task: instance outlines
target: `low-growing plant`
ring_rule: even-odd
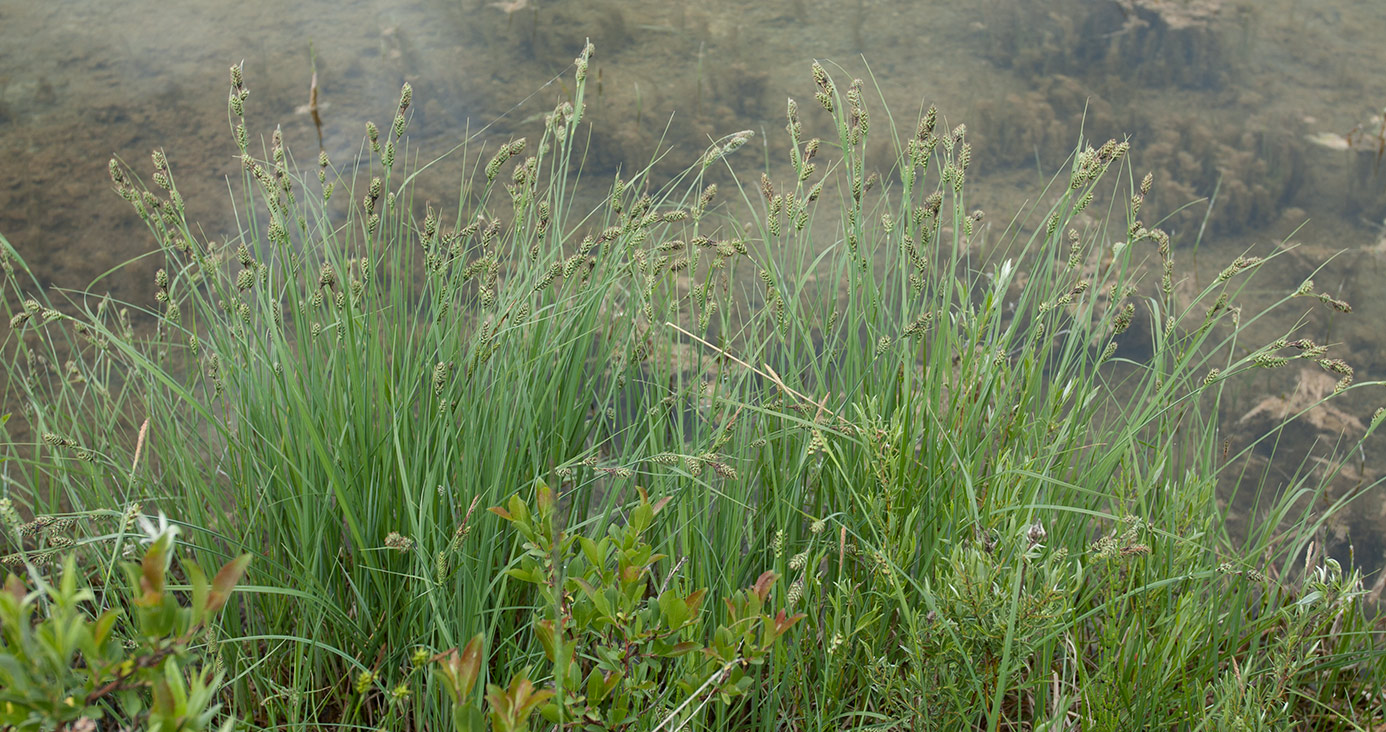
[[[776,573],[765,571],[752,586],[726,599],[728,621],[706,635],[702,630],[704,589],[690,591],[671,585],[677,568],[658,579],[655,567],[666,559],[642,538],[670,499],[651,502],[642,488],[625,526],[609,525],[607,535],[596,540],[558,528],[555,493],[542,481],[536,485],[533,507],[517,495],[491,511],[511,524],[524,540],[517,558],[506,574],[534,587],[541,602],[532,622],[532,632],[553,672],[551,686],[538,690],[530,679],[532,667],[524,668],[506,687],[489,683],[481,705],[473,697],[485,654],[484,634],[477,634],[460,651],[455,648],[430,659],[452,706],[452,727],[460,732],[484,732],[511,732],[527,730],[534,711],[559,728],[603,730],[643,729],[658,719],[657,729],[678,729],[690,722],[714,698],[725,706],[746,695],[756,681],[754,669],[763,665],[785,633],[806,616],[772,613],[768,605]]]
[[[533,509],[517,496],[492,511],[510,523],[525,540],[517,563],[506,574],[536,587],[547,614],[534,618],[533,631],[554,671],[554,701],[539,708],[550,723],[608,730],[638,729],[641,716],[660,718],[659,726],[677,730],[694,718],[713,697],[726,705],[747,693],[757,679],[750,671],[765,664],[783,634],[806,616],[772,609],[769,596],[777,578],[773,570],[761,574],[753,586],[726,597],[726,621],[708,633],[702,629],[705,588],[690,590],[675,575],[678,568],[668,569],[662,580],[656,574],[657,566],[669,557],[657,553],[644,537],[671,498],[651,502],[642,488],[624,526],[608,525],[607,535],[596,539],[559,529],[555,515],[556,495],[542,482],[536,485]]]
[[[176,531],[165,525],[150,536],[141,561],[122,563],[127,582],[122,604],[129,605],[129,618],[123,606],[96,607],[97,596],[82,577],[73,553],[64,556],[60,577],[52,582],[30,564],[28,574],[33,590],[17,575],[9,574],[0,597],[0,723],[14,730],[96,730],[98,722],[154,731],[232,729],[235,716],[223,714],[219,695],[224,674],[205,660],[197,642],[226,603],[251,558],[245,554],[226,563],[210,580],[194,561],[174,563]],[[179,593],[168,583],[171,568],[186,577],[187,587]]]

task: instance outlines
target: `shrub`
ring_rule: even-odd
[[[123,564],[128,585],[123,599],[133,613],[126,623],[121,607],[106,607],[93,617],[89,609],[97,595],[84,583],[72,552],[65,555],[59,580],[52,584],[31,564],[27,575],[38,587],[30,591],[17,575],[10,574],[0,595],[0,723],[15,730],[98,730],[97,719],[130,728],[157,730],[201,730],[213,728],[222,704],[216,699],[224,675],[205,664],[194,645],[225,604],[251,559],[245,554],[225,564],[210,581],[196,563],[186,562],[179,567],[187,576],[186,602],[167,584],[176,549],[176,531],[163,528],[150,536],[141,562]],[[223,716],[222,731],[231,730],[235,718]]]

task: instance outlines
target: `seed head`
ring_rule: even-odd
[[[592,43],[588,42],[580,54],[575,60],[575,79],[577,83],[583,83],[586,79],[590,58],[595,49]]]
[[[358,694],[363,694],[372,687],[375,681],[375,675],[369,671],[363,671],[358,674],[355,685],[355,689]]]
[[[1353,368],[1345,362],[1340,359],[1323,359],[1318,362],[1322,367],[1331,372],[1343,376],[1351,377],[1354,372]]]
[[[406,552],[412,548],[415,542],[412,539],[397,532],[390,532],[385,539],[385,546],[390,549],[402,553]]]
[[[1134,316],[1135,306],[1130,303],[1126,303],[1118,314],[1114,320],[1114,333],[1120,334],[1126,331],[1131,324]]]
[[[803,578],[798,578],[791,586],[787,594],[786,601],[791,608],[797,605],[802,598],[804,592],[805,586]]]
[[[446,385],[452,371],[453,365],[451,362],[438,362],[434,368],[432,376],[432,383],[435,396],[441,395]]]
[[[1345,301],[1333,297],[1326,293],[1318,293],[1317,297],[1322,302],[1328,305],[1338,312],[1345,313],[1351,313],[1352,309],[1351,305]]]
[[[917,138],[921,143],[925,142],[932,134],[935,127],[937,116],[937,110],[935,106],[931,105],[920,122],[917,131]]]
[[[705,211],[707,207],[711,204],[717,193],[717,185],[714,183],[707,186],[700,196],[698,208],[699,212]]]

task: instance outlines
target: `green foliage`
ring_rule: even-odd
[[[473,707],[473,690],[480,675],[484,651],[484,635],[479,633],[472,637],[460,652],[455,648],[436,658],[435,673],[440,677],[451,704],[453,729],[459,732],[480,732],[484,729],[480,710]]]
[[[118,629],[125,611],[108,607],[92,618],[91,608],[97,596],[82,582],[73,554],[66,555],[59,581],[53,585],[36,572],[29,574],[39,587],[29,591],[19,577],[10,574],[0,595],[0,723],[17,730],[65,728],[82,720],[112,719],[114,723],[152,730],[211,730],[222,706],[217,697],[224,675],[203,664],[193,644],[224,605],[250,560],[249,554],[230,561],[210,581],[194,562],[181,563],[189,583],[186,603],[166,583],[173,556],[175,531],[162,531],[151,542],[140,563],[124,563],[132,624],[128,637]],[[227,718],[219,729],[230,731],[234,718]]]
[[[574,61],[574,82],[531,136],[485,150],[472,138],[456,154],[470,174],[455,205],[431,204],[406,136],[412,92],[404,90],[385,127],[367,126],[360,160],[300,172],[277,133],[257,151],[245,126],[246,81],[235,67],[227,118],[242,165],[235,236],[214,242],[190,221],[168,160],[156,151],[150,186],[118,160],[111,180],[149,228],[162,258],[148,310],[94,297],[51,303],[4,240],[7,394],[23,417],[6,424],[5,559],[52,551],[62,539],[32,517],[154,499],[189,526],[188,542],[203,559],[257,552],[243,611],[215,618],[231,710],[255,726],[516,729],[561,724],[564,729],[1071,729],[1370,728],[1383,722],[1386,645],[1354,569],[1337,570],[1324,550],[1328,521],[1374,485],[1340,496],[1310,463],[1284,473],[1236,474],[1246,457],[1269,448],[1280,429],[1228,456],[1218,420],[1235,385],[1291,361],[1333,374],[1339,393],[1373,393],[1300,326],[1272,329],[1238,304],[1263,261],[1242,256],[1200,288],[1183,282],[1182,249],[1142,208],[1153,183],[1130,169],[1127,142],[1080,140],[1068,166],[1011,219],[969,206],[971,148],[964,125],[948,126],[933,108],[902,128],[858,78],[841,90],[823,65],[812,66],[812,110],[786,105],[787,162],[755,171],[759,186],[733,166],[755,136],[745,131],[716,140],[679,173],[664,174],[665,153],[596,187],[585,169],[584,103],[589,47]],[[135,604],[133,618],[179,634],[180,614]],[[1228,529],[1227,499],[1256,519],[1242,535]],[[1279,302],[1315,294],[1310,282]],[[536,485],[532,503],[510,494]]]
[[[713,697],[726,705],[748,693],[757,679],[747,671],[763,665],[771,656],[781,636],[806,616],[772,611],[768,599],[777,577],[771,570],[762,574],[751,588],[738,591],[726,599],[727,621],[706,632],[702,627],[705,589],[686,590],[668,574],[659,582],[656,567],[669,558],[659,553],[644,538],[670,499],[651,502],[642,488],[624,526],[608,525],[606,535],[596,540],[560,530],[556,525],[554,492],[542,482],[536,485],[534,509],[514,495],[506,506],[489,509],[510,523],[524,539],[518,565],[507,570],[508,575],[535,586],[548,615],[535,617],[532,630],[554,672],[556,698],[539,709],[549,722],[596,730],[644,729],[650,725],[647,715],[656,714],[660,725],[675,728],[688,722]],[[493,686],[487,701],[501,690]],[[513,701],[503,708],[518,708]]]

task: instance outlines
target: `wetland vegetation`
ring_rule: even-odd
[[[18,403],[5,452],[4,559],[15,575],[0,598],[0,720],[22,729],[81,728],[97,713],[133,725],[404,729],[827,730],[1379,729],[1386,709],[1381,621],[1358,569],[1325,550],[1324,527],[1367,491],[1329,492],[1361,443],[1339,445],[1329,471],[1306,463],[1287,481],[1245,469],[1241,455],[1273,445],[1280,432],[1234,450],[1218,430],[1226,390],[1266,369],[1304,367],[1332,382],[1298,412],[1381,391],[1295,327],[1267,341],[1248,334],[1265,315],[1239,302],[1267,260],[1243,255],[1193,292],[1176,244],[1144,207],[1160,181],[1133,167],[1126,140],[1080,140],[1062,169],[1020,211],[983,211],[968,203],[972,142],[931,107],[909,117],[890,114],[872,80],[847,79],[815,62],[772,137],[730,130],[674,175],[656,174],[671,152],[651,149],[650,164],[606,178],[587,171],[590,45],[575,60],[551,110],[524,135],[487,149],[475,137],[449,155],[468,171],[454,201],[420,201],[413,184],[427,164],[408,142],[414,92],[407,84],[384,125],[367,124],[357,160],[296,159],[276,129],[266,139],[245,126],[250,78],[233,66],[227,119],[242,171],[232,200],[239,234],[212,240],[187,216],[176,172],[160,150],[147,165],[111,160],[110,178],[156,242],[152,309],[80,292],[44,291],[5,239],[7,403]],[[1279,299],[1344,313],[1352,306],[1307,278]],[[1254,523],[1233,533],[1216,488],[1230,481]]]

